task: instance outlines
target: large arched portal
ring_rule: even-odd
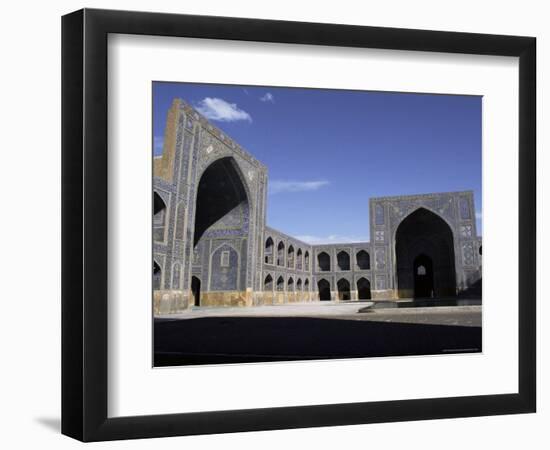
[[[246,252],[248,245],[250,207],[244,178],[236,161],[231,157],[225,157],[212,162],[201,175],[197,189],[193,243],[194,247],[198,249],[207,249],[211,252],[207,254],[201,269],[204,271],[208,263],[208,277],[202,280],[206,283],[202,287],[201,302],[217,301],[217,297],[210,292],[219,291],[241,292],[246,290],[247,265],[249,261]],[[231,243],[220,239],[220,236],[231,239]]]
[[[404,219],[397,229],[395,239],[396,272],[398,296],[402,298],[415,297],[443,297],[456,295],[456,283],[454,241],[452,230],[444,220],[434,213],[424,208],[419,208]]]
[[[205,170],[200,179],[197,192],[194,237],[195,246],[209,228],[229,228],[246,232],[249,205],[245,188],[241,179],[237,165],[232,157],[225,157],[215,161]]]

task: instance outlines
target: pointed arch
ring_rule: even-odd
[[[357,267],[361,270],[370,270],[370,257],[369,253],[365,250],[359,250],[356,255],[356,259]]]
[[[285,256],[285,245],[283,241],[280,241],[277,247],[277,265],[280,266],[284,266]]]
[[[348,252],[344,250],[343,250],[337,253],[337,264],[338,270],[342,271],[346,271],[350,270],[350,257]]]
[[[357,280],[357,289],[358,299],[361,300],[367,299],[371,299],[371,286],[370,282],[367,278],[363,277],[362,277]]]
[[[399,297],[430,296],[443,297],[456,295],[456,282],[454,240],[453,230],[445,219],[427,208],[419,207],[403,219],[397,228],[395,234],[396,278]],[[422,264],[428,275],[419,275],[417,269]],[[418,263],[418,258],[423,255],[424,264]],[[432,267],[432,274],[430,274],[428,265]]]
[[[318,281],[319,299],[319,300],[324,301],[330,301],[331,299],[331,291],[330,282],[327,280],[323,278]]]
[[[330,271],[331,264],[330,257],[328,253],[324,251],[321,251],[317,256],[318,267],[318,271]]]
[[[287,267],[289,268],[293,268],[294,266],[294,248],[292,244],[288,246],[287,261]]]
[[[287,291],[289,292],[293,292],[294,290],[294,281],[292,277],[290,277],[288,278],[287,287]]]
[[[265,242],[264,261],[267,264],[273,264],[274,250],[274,243],[273,239],[269,236],[266,240]]]
[[[273,279],[271,275],[269,274],[268,273],[264,280],[264,291],[272,291],[273,289]]]
[[[248,188],[238,165],[233,157],[228,156],[215,160],[204,170],[197,185],[195,205],[195,216],[193,245],[196,246],[203,234],[214,224],[230,214],[236,214],[247,215],[249,208],[249,201]],[[242,220],[243,233],[248,232],[248,222]]]
[[[338,295],[338,299],[341,301],[346,301],[351,299],[350,285],[349,281],[345,278],[341,278],[337,283]]]
[[[279,291],[284,291],[285,285],[284,279],[283,276],[279,276],[277,280],[276,286],[276,290]]]

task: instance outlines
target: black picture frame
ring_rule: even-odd
[[[264,20],[85,9],[62,17],[62,433],[83,441],[92,441],[342,425],[536,412],[536,64],[536,38],[525,37]],[[519,321],[519,392],[490,395],[255,409],[107,418],[107,341],[107,236],[107,37],[109,33],[300,44],[489,55],[519,56],[519,289],[518,293]]]

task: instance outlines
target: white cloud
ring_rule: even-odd
[[[252,118],[246,111],[239,109],[235,103],[229,103],[223,99],[207,97],[200,101],[196,109],[205,117],[210,120],[225,122],[231,122],[244,120],[245,121],[252,122]]]
[[[162,153],[163,151],[164,137],[160,136],[155,136],[154,139],[153,144],[154,150],[154,154],[158,155]]]
[[[269,102],[273,103],[275,102],[274,97],[270,92],[265,93],[260,99],[263,102]]]
[[[329,182],[325,180],[311,181],[296,181],[278,180],[268,181],[268,190],[270,194],[290,192],[315,191],[329,184]]]
[[[317,245],[324,244],[344,243],[365,242],[369,241],[369,236],[350,236],[334,234],[335,235],[321,236],[303,235],[299,236],[295,236],[296,238],[312,245],[317,244]]]

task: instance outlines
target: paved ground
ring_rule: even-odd
[[[365,306],[364,302],[344,304],[312,304],[269,306],[250,308],[198,308],[176,316],[172,315],[154,319],[155,366],[252,362],[315,359],[418,355],[449,353],[481,352],[481,306],[376,309],[370,312],[360,312]]]
[[[369,307],[373,302],[337,303],[326,303],[318,304],[304,303],[305,304],[287,305],[263,306],[248,308],[233,307],[229,308],[196,308],[180,314],[160,316],[157,318],[170,320],[181,319],[185,320],[209,317],[296,317],[329,318],[344,320],[375,321],[415,323],[468,326],[481,326],[481,306],[457,306],[373,309]]]

